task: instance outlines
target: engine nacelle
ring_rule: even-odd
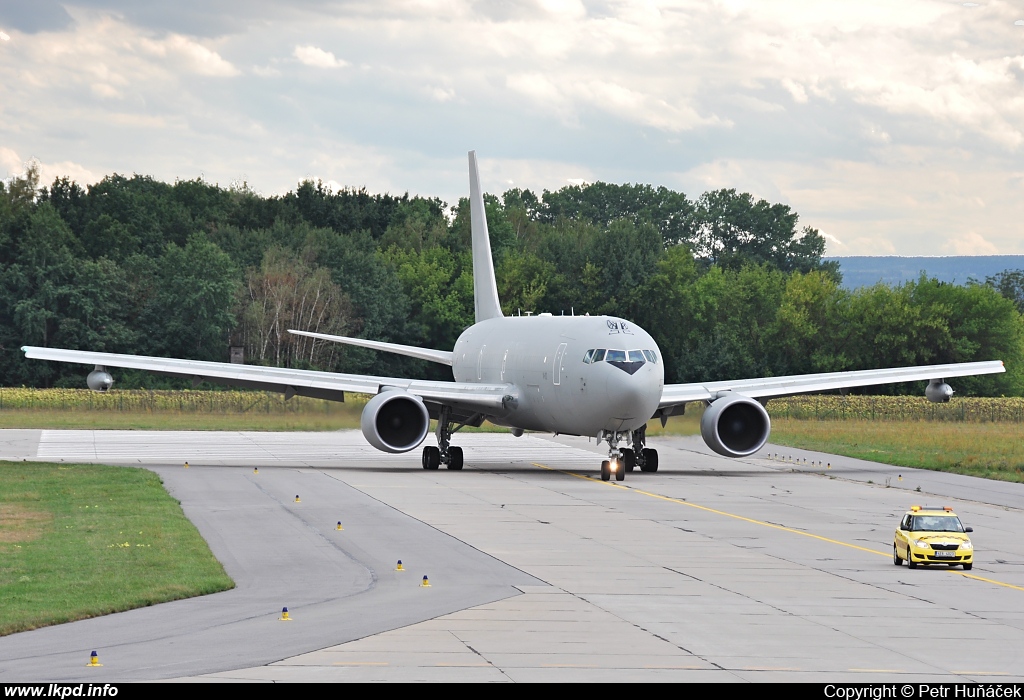
[[[712,402],[705,410],[701,420],[701,434],[707,445],[718,454],[729,457],[743,457],[755,453],[767,442],[770,432],[770,418],[764,407],[758,401],[736,394],[724,396]]]
[[[429,427],[429,414],[421,399],[407,392],[398,389],[381,392],[367,403],[361,415],[361,430],[366,440],[375,448],[390,453],[400,453],[410,451],[420,445],[426,437]]]
[[[114,380],[112,376],[101,366],[96,366],[94,370],[87,377],[87,384],[89,389],[98,392],[106,392],[112,387]]]
[[[926,398],[931,402],[938,403],[942,403],[949,402],[955,391],[950,386],[941,379],[931,379],[925,391]]]

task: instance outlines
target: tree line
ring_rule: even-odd
[[[473,320],[469,200],[450,206],[436,198],[370,193],[363,189],[332,190],[308,180],[283,196],[262,196],[245,186],[224,188],[198,179],[164,183],[145,176],[112,175],[86,188],[64,177],[42,187],[33,167],[0,185],[0,370],[5,386],[81,386],[89,368],[25,360],[19,347],[33,345],[226,362],[230,346],[244,346],[247,363],[349,372],[451,379],[446,368],[408,358],[289,335],[290,328],[447,349]],[[669,383],[995,359],[1006,361],[1006,375],[956,380],[958,392],[979,395],[1023,395],[1024,387],[1024,271],[1012,271],[959,287],[923,277],[907,284],[843,290],[838,264],[822,260],[825,239],[790,208],[726,188],[692,198],[664,187],[599,182],[537,193],[521,188],[485,197],[499,292],[505,313],[606,314],[630,319],[648,329],[660,345]],[[175,386],[174,380],[119,370],[119,386]],[[920,387],[889,387],[894,392],[919,391]]]

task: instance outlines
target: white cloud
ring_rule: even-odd
[[[0,31],[0,41],[5,41],[5,42],[10,40],[10,36],[6,33],[2,31]]]
[[[4,147],[0,147],[0,169],[5,169],[8,177],[19,177],[25,174],[28,163],[33,162],[39,169],[40,185],[47,186],[59,177],[67,177],[83,185],[90,184],[98,181],[103,178],[80,164],[67,161],[52,163],[42,162],[36,159],[23,160],[14,150]]]
[[[970,231],[961,235],[949,239],[943,244],[942,249],[944,252],[955,255],[990,255],[999,254],[999,249],[993,244],[976,232]]]
[[[0,146],[0,167],[6,171],[6,177],[11,177],[23,174],[25,169],[25,164],[15,151],[9,148]]]
[[[217,77],[230,77],[239,75],[240,71],[214,51],[192,39],[178,34],[171,34],[165,38],[157,40],[143,38],[139,40],[139,45],[144,50],[160,57],[165,57],[187,71],[201,75]]]
[[[306,46],[296,46],[293,54],[299,61],[305,65],[318,68],[340,68],[349,65],[346,61],[337,59],[333,53],[326,51],[314,46],[308,45]]]

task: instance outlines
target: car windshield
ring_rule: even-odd
[[[962,525],[957,516],[920,515],[912,517],[911,530],[917,532],[964,532]]]

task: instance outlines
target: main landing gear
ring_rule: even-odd
[[[449,470],[462,470],[464,461],[463,448],[450,445],[451,435],[467,423],[462,423],[452,430],[451,409],[445,406],[440,409],[440,414],[437,421],[436,434],[438,446],[427,446],[423,448],[421,460],[423,469],[428,470],[437,470],[443,462]]]
[[[609,481],[614,474],[616,481],[624,481],[626,472],[632,472],[636,467],[645,472],[656,472],[658,468],[658,455],[657,450],[644,447],[645,441],[646,425],[637,430],[630,432],[603,431],[599,436],[599,440],[607,440],[609,447],[609,459],[602,462],[601,469],[601,477],[603,481]],[[628,438],[632,447],[618,448],[618,442]]]

